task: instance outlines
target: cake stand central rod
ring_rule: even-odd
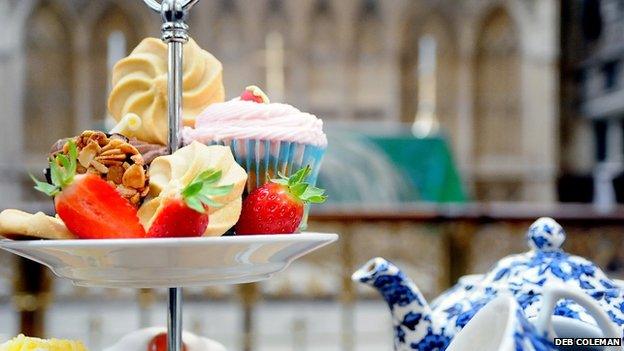
[[[176,152],[181,145],[182,110],[183,74],[183,46],[188,40],[188,26],[185,22],[191,7],[200,0],[164,0],[160,3],[155,0],[143,0],[151,9],[161,14],[163,24],[161,28],[161,38],[168,46],[168,145],[169,153]],[[182,310],[183,304],[181,287],[173,287],[169,289],[168,304],[168,351],[182,351]]]

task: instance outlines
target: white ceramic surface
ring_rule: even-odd
[[[74,284],[82,286],[145,288],[184,286],[203,286],[217,284],[230,284],[252,282],[267,279],[274,274],[283,270],[294,260],[312,251],[337,240],[338,234],[310,233],[299,234],[180,238],[135,239],[73,240],[40,240],[20,241],[4,240],[0,241],[0,247],[15,254],[31,259],[47,266],[58,276],[72,280]]]
[[[149,344],[154,337],[161,333],[166,333],[167,329],[160,327],[152,327],[134,331],[126,335],[113,345],[103,350],[106,351],[150,351],[148,348]],[[187,348],[187,351],[226,351],[226,348],[221,344],[213,340],[209,339],[184,331],[183,334],[183,341]]]
[[[555,333],[553,326],[554,319],[553,312],[557,301],[564,298],[573,300],[585,308],[596,321],[605,337],[616,338],[621,337],[621,332],[597,302],[590,297],[585,295],[582,290],[574,289],[564,286],[547,287],[544,291],[544,301],[538,317],[528,322],[522,309],[518,304],[513,295],[506,293],[500,295],[488,303],[479,311],[475,315],[453,339],[446,351],[470,351],[474,350],[487,351],[540,351],[556,350],[552,342],[552,337],[561,336]],[[607,347],[603,350],[614,351],[621,351],[621,347]],[[571,337],[581,337],[579,334]]]

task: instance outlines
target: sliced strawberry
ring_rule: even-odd
[[[314,187],[304,182],[311,170],[308,165],[294,174],[289,178],[280,175],[280,179],[275,179],[251,192],[243,203],[241,215],[235,229],[237,234],[241,235],[264,234],[287,234],[294,233],[300,226],[304,211],[304,204],[309,203],[321,203],[325,201],[324,190]]]
[[[222,175],[221,171],[208,170],[198,175],[189,185],[184,188],[178,196],[165,199],[163,204],[149,228],[147,235],[149,237],[190,237],[203,235],[209,223],[208,207],[219,207],[220,205],[212,199],[213,196],[224,195],[232,191],[233,185],[220,186],[216,186]]]
[[[118,193],[116,189],[98,176],[93,174],[76,175],[77,159],[76,143],[69,141],[69,155],[59,154],[50,163],[50,176],[52,184],[39,181],[33,178],[36,184],[35,189],[54,197],[56,211],[71,232],[82,239],[130,238],[145,237],[145,231],[138,220],[136,208]]]
[[[268,104],[270,102],[269,99],[265,93],[258,87],[254,85],[246,87],[242,94],[241,93],[240,99],[244,101],[250,101],[258,103],[264,103]]]
[[[54,199],[56,211],[71,232],[83,239],[130,238],[140,238],[145,237],[145,231],[138,220],[136,208],[120,195],[115,188],[94,174],[76,175],[73,183],[60,192]]]

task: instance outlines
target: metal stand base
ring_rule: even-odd
[[[168,319],[167,350],[170,351],[182,351],[182,341],[183,321],[182,319],[183,315],[182,306],[183,308],[182,287],[177,287],[175,288],[169,288],[168,297]]]

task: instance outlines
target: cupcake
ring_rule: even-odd
[[[162,350],[166,350],[166,328],[153,327],[138,330],[130,333],[121,338],[118,342],[103,351],[141,351]],[[221,344],[213,340],[198,336],[188,332],[184,332],[182,337],[185,351],[226,351],[225,347]]]
[[[323,121],[312,114],[303,112],[291,105],[279,103],[270,103],[265,94],[257,87],[251,86],[246,88],[241,97],[222,103],[215,103],[207,107],[196,119],[195,128],[186,127],[183,132],[184,143],[198,141],[207,145],[218,144],[231,147],[235,160],[248,172],[247,191],[250,192],[274,178],[280,173],[287,176],[306,166],[310,166],[312,170],[306,182],[315,185],[327,144],[327,138],[323,130]]]

